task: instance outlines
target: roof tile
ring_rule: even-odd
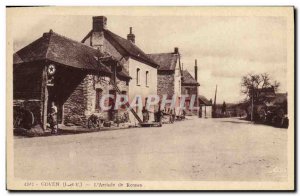
[[[102,71],[106,73],[112,73],[106,66],[101,66],[97,59],[101,55],[98,50],[58,34],[51,31],[48,33],[44,33],[44,35],[40,38],[18,51],[14,55],[14,64],[26,63],[43,60],[47,60],[55,62],[69,66],[82,69],[91,70]]]
[[[159,66],[159,70],[175,70],[177,61],[179,57],[177,54],[171,53],[158,53],[156,54],[147,54],[149,58],[153,59]]]
[[[183,73],[182,84],[185,85],[200,86],[200,85],[192,76],[187,70],[183,70],[182,75]]]

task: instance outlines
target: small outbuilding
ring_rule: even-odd
[[[64,124],[72,124],[85,126],[87,120],[90,115],[95,114],[101,115],[103,119],[112,119],[117,111],[110,110],[105,112],[99,105],[99,100],[102,94],[110,93],[115,95],[115,90],[110,81],[118,84],[119,89],[126,94],[128,91],[128,83],[131,78],[128,73],[119,62],[107,53],[102,53],[98,50],[91,47],[58,34],[51,30],[43,35],[43,36],[16,52],[13,57],[13,89],[14,111],[14,126],[20,126],[20,112],[20,108],[26,108],[32,115],[32,126],[40,124],[45,131],[47,124],[47,118],[50,107],[50,103],[54,102],[58,110],[58,122]],[[115,100],[110,100],[107,104],[113,104]]]
[[[199,116],[201,118],[212,118],[212,100],[208,100],[205,96],[199,95],[198,94],[199,107],[200,105]]]

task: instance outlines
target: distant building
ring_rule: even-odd
[[[195,76],[194,78],[187,70],[183,70],[182,73],[181,90],[181,94],[184,95],[188,95],[188,97],[186,99],[186,104],[185,102],[186,108],[186,110],[185,110],[188,115],[198,115],[198,111],[192,111],[188,108],[190,108],[192,94],[193,95],[195,96],[195,101],[194,106],[199,106],[198,101],[198,88],[200,85],[197,80],[198,80],[198,73],[197,60],[195,60],[194,72]]]
[[[270,87],[262,88],[255,89],[254,94],[253,92],[254,100],[255,103],[259,103],[263,102],[267,99],[274,98],[276,95],[275,90],[273,86]],[[252,96],[252,93],[251,94]]]
[[[212,118],[212,100],[208,100],[205,96],[199,95],[198,94],[199,106],[200,107],[199,116],[201,118]]]

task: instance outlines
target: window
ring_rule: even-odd
[[[102,95],[103,90],[99,88],[97,88],[96,91],[96,98],[95,109],[97,110],[101,110],[100,103],[100,102]]]
[[[149,71],[146,71],[146,87],[148,87],[148,83],[149,75]]]
[[[137,68],[136,75],[136,84],[139,85],[140,85],[140,70],[141,69]]]

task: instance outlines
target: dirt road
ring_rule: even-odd
[[[15,138],[15,177],[23,179],[50,180],[147,180],[206,180],[273,181],[287,180],[287,135],[286,130],[262,125],[257,125],[237,119],[199,119],[190,117],[190,119],[172,124],[163,125],[163,128],[137,128],[91,133],[34,138]]]

